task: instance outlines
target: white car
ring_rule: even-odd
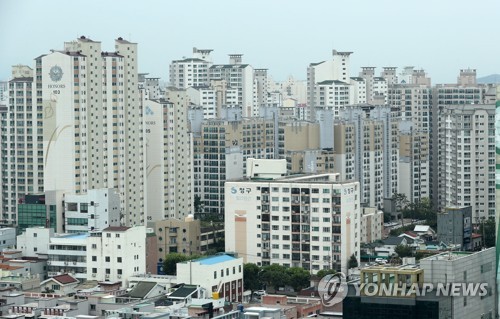
[[[387,262],[388,261],[382,258],[376,258],[375,261],[376,262],[380,264],[386,264]]]

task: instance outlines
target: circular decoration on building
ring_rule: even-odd
[[[57,82],[61,80],[63,75],[63,73],[62,68],[56,65],[50,69],[49,75],[52,81]]]

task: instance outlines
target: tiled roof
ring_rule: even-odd
[[[77,279],[67,274],[62,274],[64,275],[59,275],[51,278],[62,284],[76,283],[79,282]]]

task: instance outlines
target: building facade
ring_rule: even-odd
[[[115,42],[115,52],[101,52],[101,43],[83,36],[72,42],[66,42],[62,51],[55,51],[40,58],[37,62],[37,76],[41,75],[41,89],[44,113],[43,130],[43,149],[44,159],[43,166],[45,175],[44,186],[45,191],[61,190],[78,194],[86,193],[89,189],[108,188],[117,188],[121,197],[121,221],[128,225],[143,224],[145,220],[144,158],[143,127],[143,116],[139,96],[137,62],[137,44],[118,38]]]
[[[439,147],[442,154],[438,154],[438,175],[439,179],[438,188],[439,209],[451,206],[465,207],[472,206],[473,223],[479,223],[481,218],[495,218],[495,105],[477,105],[467,104],[465,105],[446,105],[440,114],[440,128],[438,132],[440,143]]]
[[[193,146],[190,132],[188,131],[187,104],[186,94],[184,90],[168,89],[166,93],[168,100],[145,100],[145,129],[147,160],[146,168],[147,186],[147,200],[148,222],[162,220],[168,218],[184,218],[193,213],[193,153]]]
[[[122,281],[122,287],[128,287],[128,278],[136,274],[145,273],[146,267],[146,228],[143,226],[127,227],[119,226],[121,227],[109,227],[99,232],[91,232],[88,237],[86,249],[86,280],[111,281]]]
[[[226,183],[226,208],[225,215],[226,251],[235,251],[246,261],[262,265],[269,265],[275,263],[286,266],[302,267],[315,273],[322,269],[338,268],[346,273],[348,260],[353,254],[359,260],[361,211],[359,196],[359,182],[337,182],[338,176],[333,174],[288,177],[272,180],[250,180]]]

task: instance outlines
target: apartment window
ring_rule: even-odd
[[[122,275],[122,269],[117,269],[117,273],[118,275]]]
[[[95,249],[97,248],[97,245],[96,244],[92,244],[92,248]]]
[[[97,256],[92,256],[92,261],[95,262],[97,261]]]
[[[118,263],[122,263],[122,257],[117,257],[117,261]]]
[[[108,256],[105,257],[105,262],[110,262],[110,257]]]
[[[95,274],[97,273],[97,268],[92,268],[92,273]]]
[[[106,268],[105,271],[105,273],[109,275],[111,273],[109,268]]]
[[[214,271],[214,279],[218,278],[217,277],[217,271]]]
[[[107,233],[106,236],[107,238],[111,238],[111,234],[109,233]]]
[[[224,277],[224,271],[225,270],[221,269],[221,275],[219,276]]]
[[[37,237],[37,233],[33,233],[33,237]]]
[[[117,245],[117,249],[121,249],[121,245]]]

